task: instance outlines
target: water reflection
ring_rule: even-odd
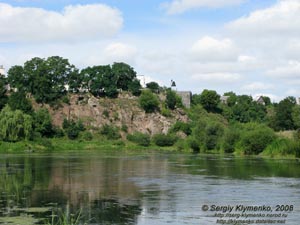
[[[300,206],[294,196],[299,195],[300,179],[300,169],[299,162],[295,160],[271,160],[255,158],[239,158],[208,155],[182,155],[162,154],[130,155],[104,155],[91,153],[89,156],[80,154],[60,155],[5,156],[0,159],[0,224],[7,224],[7,218],[18,218],[25,214],[31,216],[42,224],[45,218],[50,218],[53,213],[57,214],[59,210],[63,211],[68,217],[79,212],[81,220],[90,224],[182,224],[186,222],[190,224],[209,224],[213,221],[205,216],[201,210],[202,204],[217,203],[233,204],[246,202],[256,204],[261,202],[278,203],[283,201]],[[269,193],[271,188],[273,193]],[[9,224],[18,224],[13,222]]]

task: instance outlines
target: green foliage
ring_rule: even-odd
[[[145,146],[145,147],[150,145],[150,140],[151,142],[150,135],[139,132],[135,132],[135,133],[127,135],[127,139],[130,141],[135,143],[141,146]]]
[[[245,154],[258,154],[262,152],[265,148],[275,140],[275,134],[273,130],[264,125],[252,123],[251,123],[244,125],[244,128],[241,139],[241,147]]]
[[[292,113],[291,114],[292,118],[295,128],[300,128],[300,107],[299,105],[295,105],[292,109]]]
[[[66,104],[70,105],[70,100],[68,96],[67,95],[62,97],[62,102]]]
[[[86,141],[91,141],[93,138],[93,134],[89,131],[84,131],[83,133],[82,131],[81,138]]]
[[[128,132],[128,126],[126,124],[122,124],[121,128],[121,132],[122,131],[126,133]]]
[[[140,84],[140,81],[139,80],[135,78],[135,79],[132,80],[128,85],[128,89],[133,95],[138,96],[141,94],[141,88],[142,88]]]
[[[52,123],[52,119],[50,114],[48,110],[44,108],[41,108],[35,112],[33,117],[34,119],[34,131],[39,133],[42,137],[52,137],[54,133],[53,130]]]
[[[1,75],[0,76],[0,110],[5,106],[7,102],[6,87],[7,82],[5,77]]]
[[[7,107],[4,107],[0,113],[0,140],[5,141],[14,142],[19,141],[25,139],[27,140],[31,138],[33,130],[32,125],[32,117],[26,114],[19,110],[13,111],[10,107],[6,106]]]
[[[172,115],[171,110],[165,107],[165,105],[163,105],[160,112],[161,114],[162,115],[166,117],[172,117]]]
[[[170,134],[157,134],[153,136],[153,142],[158,146],[162,146],[160,147],[167,146],[172,146],[176,143],[177,139],[178,138],[174,135]]]
[[[234,152],[236,143],[240,140],[240,133],[236,128],[232,126],[233,127],[229,127],[229,129],[227,129],[224,135],[223,144],[223,146],[222,146],[225,153],[232,153]]]
[[[122,137],[120,136],[119,132],[119,129],[116,127],[105,124],[101,129],[100,132],[100,134],[105,136],[108,138],[106,139],[112,140],[116,140]]]
[[[109,118],[109,111],[105,109],[102,114],[105,118]]]
[[[146,113],[151,113],[156,111],[159,110],[159,101],[157,96],[150,91],[146,90],[145,91],[144,90],[139,98],[139,102],[140,106],[144,109]]]
[[[222,115],[227,119],[231,121],[236,122],[237,121],[242,123],[255,122],[262,122],[266,121],[267,111],[267,110],[266,106],[253,101],[252,97],[250,96],[245,95],[237,96],[233,93],[229,92],[230,93],[224,93],[228,96],[230,96],[227,101],[227,105],[222,104]]]
[[[284,138],[279,138],[275,140],[268,146],[267,147],[265,151],[264,150],[265,154],[267,154],[272,156],[277,155],[295,155],[296,157],[300,157],[300,144],[299,140],[292,140]]]
[[[178,121],[171,127],[170,132],[175,133],[181,131],[187,135],[191,135],[192,131],[192,127],[190,123],[185,123],[181,121]]]
[[[218,95],[216,91],[210,90],[205,89],[201,94],[200,99],[199,98],[200,103],[207,111],[211,112],[215,112],[217,111],[217,107],[220,101],[220,95]]]
[[[279,102],[279,103],[275,108],[275,121],[271,124],[272,128],[273,128],[278,131],[281,130],[291,130],[295,128],[295,127],[292,114],[293,114],[293,109],[296,104],[296,102],[295,98],[291,97],[288,97]]]
[[[112,73],[116,79],[116,84],[117,88],[124,90],[128,90],[130,85],[136,78],[136,73],[132,67],[127,64],[120,62],[122,63],[114,63],[111,68],[112,69]]]
[[[69,139],[73,140],[77,138],[78,137],[80,132],[85,130],[85,128],[81,120],[78,120],[76,123],[74,120],[70,120],[64,119],[63,124],[62,126],[66,133]]]
[[[26,93],[23,91],[16,91],[18,92],[14,92],[9,96],[8,103],[8,104],[12,110],[20,110],[27,114],[32,114],[33,112],[33,110],[31,102],[26,97]]]
[[[176,94],[175,92],[170,89],[168,89],[166,95],[166,105],[169,109],[174,110],[176,106],[177,101]]]
[[[146,84],[146,87],[152,91],[154,93],[159,93],[160,87],[158,83],[154,82],[150,82]]]
[[[16,88],[20,91],[28,92],[33,95],[37,102],[44,103],[48,103],[53,101],[63,96],[66,91],[65,86],[66,84],[70,83],[70,76],[77,77],[78,71],[74,66],[69,64],[68,60],[57,56],[53,56],[46,59],[42,59],[37,57],[25,62],[24,66],[15,66],[11,68],[8,72],[8,78],[10,83],[13,88]],[[78,83],[76,80],[74,84]]]

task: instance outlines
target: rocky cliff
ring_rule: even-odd
[[[65,118],[74,120],[81,119],[86,126],[92,128],[99,128],[106,124],[118,127],[126,126],[129,134],[135,131],[146,133],[151,135],[159,133],[167,133],[170,127],[177,121],[187,122],[188,118],[184,110],[178,109],[172,111],[171,116],[165,117],[158,112],[154,113],[145,113],[144,110],[139,107],[138,98],[128,93],[121,93],[118,98],[114,99],[104,98],[97,98],[87,93],[85,94],[73,94],[69,95],[69,104],[63,103],[57,107],[44,106],[47,107],[52,116],[54,125],[58,126],[62,126],[62,123]],[[161,96],[161,100],[163,100],[163,96]],[[35,104],[35,108],[39,106]]]

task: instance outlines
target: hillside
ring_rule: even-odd
[[[125,126],[127,129],[128,133],[132,133],[136,131],[153,135],[159,133],[167,133],[170,127],[177,121],[188,122],[188,117],[183,109],[178,109],[171,111],[171,116],[167,117],[158,112],[152,113],[145,113],[145,111],[139,107],[138,97],[134,96],[127,92],[122,92],[118,98],[97,98],[88,93],[80,94],[68,94],[69,103],[58,103],[60,104],[52,107],[46,103],[43,106],[48,109],[52,117],[53,125],[61,127],[64,119],[66,118],[76,120],[80,119],[88,129],[99,128],[106,124],[115,126],[121,128]],[[43,105],[33,102],[33,105],[36,110]],[[163,95],[159,97],[163,99]]]

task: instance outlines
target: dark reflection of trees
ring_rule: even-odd
[[[43,159],[38,159],[30,157],[11,157],[7,158],[2,158],[0,161],[0,215],[13,216],[19,215],[23,211],[19,210],[13,210],[19,208],[24,208],[32,206],[31,196],[32,194],[32,190],[36,188],[44,188],[48,186],[51,172],[49,168],[51,168],[51,160],[45,158]]]
[[[115,199],[98,199],[100,200],[96,200],[91,203],[91,209],[89,221],[92,224],[136,224],[138,215],[140,215],[141,211],[141,207],[139,202],[138,201],[127,203],[123,203]]]
[[[251,179],[255,177],[289,177],[300,178],[300,162],[296,160],[283,160],[269,159],[245,157],[243,158],[227,157],[208,155],[197,156],[191,157],[181,162],[181,163],[190,166],[183,168],[189,173],[194,174],[198,174],[210,176],[227,177],[237,179]]]

